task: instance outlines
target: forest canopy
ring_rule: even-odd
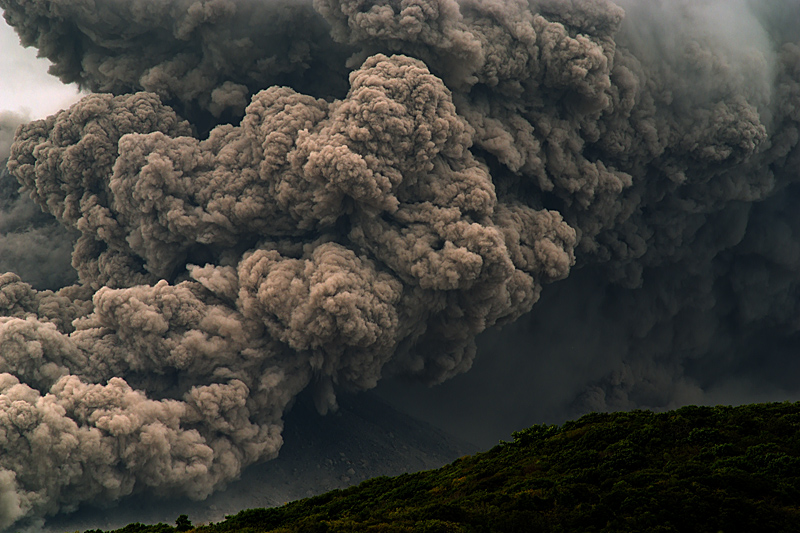
[[[800,403],[783,403],[706,407],[691,406],[668,412],[637,411],[605,414],[593,413],[561,425],[539,425],[514,433],[512,442],[503,442],[489,451],[462,458],[438,470],[372,479],[354,487],[294,502],[278,508],[246,510],[221,522],[189,529],[198,533],[323,532],[361,531],[378,533],[423,532],[656,532],[715,531],[751,533],[755,531],[796,532],[800,508]],[[115,533],[164,533],[180,530],[164,524],[149,527],[134,523]]]

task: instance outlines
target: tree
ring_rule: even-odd
[[[191,530],[193,527],[191,522],[186,514],[181,514],[176,520],[176,531],[183,532]]]

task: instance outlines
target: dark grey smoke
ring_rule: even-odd
[[[97,92],[55,116],[23,126],[12,146],[7,168],[37,203],[78,236],[71,255],[80,283],[52,292],[35,290],[13,273],[0,276],[0,449],[0,529],[23,519],[146,491],[204,497],[253,463],[274,457],[281,445],[282,415],[302,389],[313,388],[320,413],[336,407],[336,393],[372,388],[389,375],[434,384],[467,371],[474,361],[476,335],[495,325],[517,323],[477,361],[496,355],[501,364],[539,384],[543,418],[592,409],[657,408],[729,397],[798,396],[796,373],[798,224],[792,208],[800,175],[800,31],[786,20],[800,20],[800,3],[625,1],[622,7],[606,1],[370,0],[295,2],[172,1],[98,2],[0,0],[9,24],[55,63],[54,74]],[[526,422],[527,384],[515,378],[505,396],[522,398],[502,420]],[[457,391],[489,410],[495,396],[462,389]]]
[[[71,266],[72,245],[75,237],[69,230],[57,222],[49,213],[45,213],[24,193],[20,193],[20,183],[7,171],[6,164],[15,131],[19,125],[28,121],[29,117],[3,110],[0,114],[0,273],[14,271],[24,275],[27,282],[39,289],[56,289],[75,282],[77,278],[75,271]]]
[[[798,343],[798,233],[800,222],[790,206],[797,202],[800,159],[797,148],[800,94],[797,82],[800,71],[800,29],[789,21],[800,16],[800,2],[633,2],[622,3],[628,12],[618,35],[616,85],[639,86],[649,81],[626,121],[613,128],[605,127],[599,143],[584,145],[583,153],[597,157],[597,145],[621,140],[621,153],[635,166],[645,140],[653,139],[654,147],[640,169],[630,171],[634,184],[620,195],[619,202],[634,201],[631,215],[600,233],[590,254],[577,253],[578,262],[568,279],[544,288],[542,298],[528,315],[502,331],[485,333],[475,370],[431,390],[413,389],[394,379],[380,388],[385,397],[404,404],[413,413],[488,446],[517,428],[543,421],[557,422],[590,410],[645,408],[663,409],[691,403],[734,403],[800,398]],[[641,69],[643,61],[648,75],[631,77],[626,64]],[[573,208],[560,210],[569,221]],[[627,50],[634,52],[635,60],[622,54]],[[600,160],[612,161],[607,152]],[[564,9],[569,3],[552,3]]]
[[[0,161],[3,162],[3,167],[5,167],[5,162],[9,156],[11,144],[13,143],[14,133],[19,125],[28,121],[29,117],[21,114],[8,111],[0,111]]]

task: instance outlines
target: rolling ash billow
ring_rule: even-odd
[[[336,393],[373,389],[382,377],[403,376],[434,385],[469,370],[475,356],[475,337],[488,328],[513,322],[535,308],[543,287],[555,281],[561,298],[603,300],[611,351],[605,375],[586,384],[573,401],[581,409],[655,408],[701,399],[704,390],[778,352],[785,371],[752,378],[796,396],[799,387],[794,359],[800,326],[800,149],[800,1],[697,1],[505,0],[130,1],[0,0],[5,16],[23,41],[53,62],[52,73],[95,93],[54,116],[24,124],[9,137],[20,117],[1,116],[0,158],[9,157],[0,187],[0,278],[0,529],[141,492],[202,498],[239,476],[245,466],[275,457],[281,447],[282,417],[300,391],[312,389],[320,413],[336,408]],[[552,335],[588,336],[581,321],[554,313]]]

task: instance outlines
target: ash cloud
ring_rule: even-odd
[[[573,338],[574,364],[589,366],[564,377],[556,409],[661,408],[705,399],[716,390],[741,391],[743,371],[754,367],[765,347],[776,346],[775,365],[791,357],[797,332],[794,201],[800,166],[800,35],[783,21],[798,19],[797,3],[652,2],[436,0],[317,0],[311,2],[99,2],[92,9],[73,2],[0,0],[6,19],[29,45],[54,62],[53,74],[95,92],[57,115],[21,126],[9,151],[8,170],[38,205],[75,236],[71,260],[79,280],[32,282],[23,263],[0,278],[0,527],[74,508],[85,501],[110,501],[143,491],[203,498],[237,476],[247,465],[274,457],[281,446],[282,416],[302,390],[313,388],[320,413],[336,407],[336,394],[373,388],[388,375],[437,384],[469,370],[476,355],[475,336],[494,326],[512,323],[518,357],[553,361],[564,345],[552,336]],[[792,377],[766,370],[754,381],[797,394]],[[22,197],[8,197],[0,221],[22,219],[14,210]],[[602,315],[583,322],[574,312],[584,301]]]
[[[12,142],[13,144],[14,134],[18,126],[29,121],[29,117],[23,114],[9,111],[0,111],[0,162],[2,162],[4,167],[9,155]]]

